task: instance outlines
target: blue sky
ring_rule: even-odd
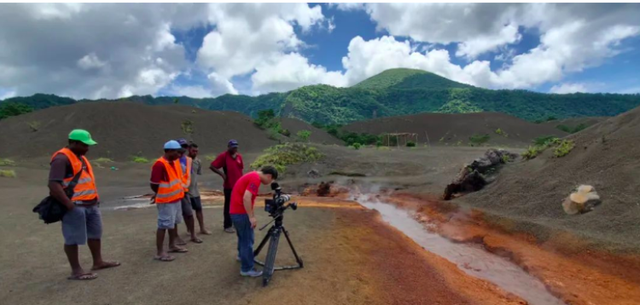
[[[336,4],[142,4],[132,5],[110,4],[0,4],[0,42],[4,47],[0,54],[0,98],[37,93],[50,93],[77,98],[113,98],[134,95],[186,95],[196,97],[210,97],[228,93],[254,95],[277,91],[285,91],[312,84],[327,84],[340,87],[350,86],[387,69],[402,67],[426,70],[457,81],[491,89],[522,89],[552,93],[597,92],[640,93],[640,4]],[[45,50],[57,56],[44,56],[36,50]]]

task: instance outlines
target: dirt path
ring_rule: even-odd
[[[65,279],[69,270],[62,249],[62,238],[59,224],[45,226],[30,212],[31,204],[44,192],[44,188],[15,188],[2,188],[3,197],[0,201],[0,231],[4,237],[0,242],[0,299],[9,304],[302,304],[518,304],[519,300],[484,282],[467,276],[445,261],[425,251],[396,231],[379,221],[377,213],[359,208],[328,208],[304,207],[305,204],[323,205],[326,201],[302,201],[300,210],[287,212],[285,221],[297,249],[305,261],[305,269],[277,272],[268,288],[262,288],[260,280],[241,278],[238,273],[239,266],[235,259],[236,247],[235,236],[223,233],[215,226],[214,235],[203,237],[204,243],[200,245],[189,244],[190,253],[181,255],[172,263],[153,262],[156,215],[154,208],[123,211],[104,211],[104,254],[106,258],[119,260],[124,264],[117,269],[101,271],[99,279],[89,282],[69,281]],[[220,219],[221,209],[205,209],[206,219],[213,228],[215,219]],[[277,263],[290,263],[292,259],[285,246],[280,249]],[[90,263],[90,254],[84,246],[81,250],[81,262],[88,267]],[[259,223],[266,223],[268,217],[259,211]],[[264,233],[258,231],[255,238],[260,240]]]

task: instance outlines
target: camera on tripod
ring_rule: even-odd
[[[271,188],[274,192],[273,199],[265,199],[265,211],[269,213],[273,217],[278,217],[289,207],[296,211],[297,208],[297,203],[293,202],[288,205],[283,205],[291,199],[290,195],[282,194],[282,189],[276,181],[271,184]]]
[[[273,199],[265,199],[265,210],[273,219],[268,223],[263,226],[260,230],[265,229],[269,224],[274,223],[257,248],[254,252],[254,262],[264,267],[263,272],[263,286],[267,286],[275,270],[286,270],[303,268],[303,262],[295,250],[292,243],[288,232],[283,225],[283,214],[286,209],[291,208],[296,211],[298,205],[294,202],[285,205],[291,198],[289,195],[283,194],[281,188],[278,183],[274,182],[270,186],[274,192]],[[298,265],[286,266],[275,266],[275,260],[277,253],[279,240],[281,233],[283,233]],[[267,243],[269,241],[268,251],[266,257],[265,262],[262,262],[256,258]]]

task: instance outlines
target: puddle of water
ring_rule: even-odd
[[[137,209],[155,207],[155,205],[150,204],[150,202],[149,198],[139,197],[133,197],[131,198],[124,198],[123,197],[125,205],[121,205],[115,206],[111,209],[116,210],[122,210]]]
[[[454,243],[435,233],[431,233],[424,229],[423,225],[414,219],[409,211],[400,209],[393,205],[376,201],[361,200],[357,201],[366,208],[377,210],[381,215],[383,220],[399,230],[425,249],[452,262],[469,275],[489,281],[509,292],[517,295],[533,305],[560,305],[564,303],[549,292],[541,281],[529,274],[507,259],[488,252],[478,245]]]

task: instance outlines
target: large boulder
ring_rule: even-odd
[[[518,155],[504,150],[490,149],[485,152],[483,157],[476,159],[469,164],[463,167],[456,178],[450,184],[446,186],[443,196],[443,200],[449,200],[453,198],[455,194],[459,194],[473,192],[480,190],[487,184],[491,182],[502,164],[513,161],[518,158]]]
[[[593,186],[587,185],[581,185],[565,199],[562,204],[563,209],[567,214],[572,215],[581,214],[586,213],[593,210],[597,205],[601,204],[601,200],[600,197]]]

